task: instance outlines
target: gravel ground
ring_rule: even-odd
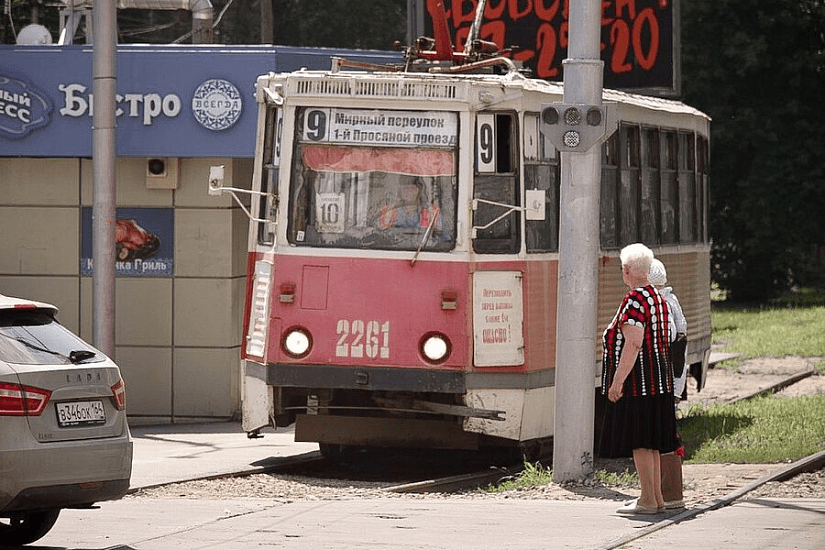
[[[327,480],[290,475],[257,474],[253,476],[188,482],[139,491],[128,498],[202,498],[206,499],[225,498],[269,498],[279,501],[318,500],[385,497],[410,498],[462,498],[584,500],[590,499],[622,501],[638,496],[638,485],[607,485],[592,476],[582,481],[562,484],[551,483],[547,485],[501,492],[469,491],[448,494],[432,493],[422,494],[385,492],[390,483],[375,482]],[[684,465],[683,473],[686,506],[710,502],[779,469],[783,465],[737,464],[703,464],[699,465]],[[825,468],[811,473],[803,473],[785,482],[769,482],[748,493],[748,497],[797,498],[814,498],[825,499]],[[633,471],[632,461],[628,460],[626,466],[629,471]]]
[[[389,482],[358,482],[322,479],[280,474],[258,474],[246,477],[189,482],[140,491],[127,498],[268,498],[280,501],[344,499],[383,497],[412,498],[437,498],[441,497],[483,499],[567,499],[578,500],[593,499],[623,501],[638,496],[640,490],[634,485],[606,485],[593,476],[579,482],[541,486],[495,493],[478,491],[444,494],[387,493],[384,489],[394,484]],[[737,370],[711,369],[705,391],[691,395],[684,407],[697,403],[706,404],[723,401],[767,387],[788,376],[809,369],[823,359],[787,358],[756,359],[744,362]],[[711,502],[782,468],[785,464],[685,464],[683,468],[684,495],[687,506]],[[825,468],[814,472],[800,474],[785,482],[769,482],[748,493],[747,498],[812,498],[825,499]],[[825,395],[825,376],[815,374],[779,394],[791,397],[807,395]],[[595,469],[618,473],[635,471],[631,459],[597,460]]]

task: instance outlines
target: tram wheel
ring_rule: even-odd
[[[322,456],[330,460],[336,461],[341,460],[347,448],[346,446],[341,444],[323,443],[319,443],[319,449]]]

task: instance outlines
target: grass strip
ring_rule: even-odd
[[[731,404],[719,404],[708,407],[694,405],[688,410],[685,418],[680,421],[681,434],[684,442],[686,463],[776,463],[786,461],[793,461],[825,449],[825,396],[790,398],[774,396],[765,396]]]

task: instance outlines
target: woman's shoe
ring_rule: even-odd
[[[639,504],[638,499],[634,499],[636,500],[631,501],[618,509],[616,513],[623,514],[643,514],[650,515],[657,514],[663,511],[665,509],[654,508],[650,508],[643,506]]]

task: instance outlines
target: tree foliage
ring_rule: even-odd
[[[406,0],[211,0],[216,23],[214,41],[220,44],[261,44],[261,2],[272,4],[274,43],[280,45],[392,50],[394,40],[404,41],[406,34]],[[153,44],[192,43],[186,36],[192,29],[191,14],[186,10],[121,9],[117,11],[117,38],[119,43],[149,43]],[[9,16],[2,12],[0,20],[0,43],[14,43],[15,34],[27,24],[40,23],[48,27],[56,41],[58,34],[60,4],[41,0],[0,0],[0,6],[10,5]],[[76,43],[90,43],[82,26],[75,37]]]
[[[296,46],[339,47],[351,48],[392,50],[394,41],[399,40],[404,42],[406,34],[406,0],[273,0],[274,40],[276,44]]]
[[[825,248],[825,165],[821,151],[825,135],[825,111],[822,107],[825,73],[825,6],[821,0],[683,0],[682,5],[683,84],[684,100],[712,116],[711,169],[712,184],[710,218],[713,245],[713,279],[735,299],[766,299],[795,285],[822,286]]]
[[[825,139],[825,109],[821,106],[825,82],[825,0],[681,0],[683,100],[712,116],[710,229],[713,242],[713,279],[735,299],[767,299],[795,285],[825,287],[825,167],[820,150]],[[271,3],[275,45],[389,49],[406,35],[406,0],[212,0],[216,16],[215,42],[225,44],[260,44],[261,2]],[[191,28],[191,16],[184,11],[118,10],[118,39],[121,43],[141,42],[166,44],[182,38]],[[13,42],[12,27],[17,31],[30,22],[41,22],[51,29],[56,25],[56,10],[43,0],[5,0],[12,8],[0,27],[0,42]]]

